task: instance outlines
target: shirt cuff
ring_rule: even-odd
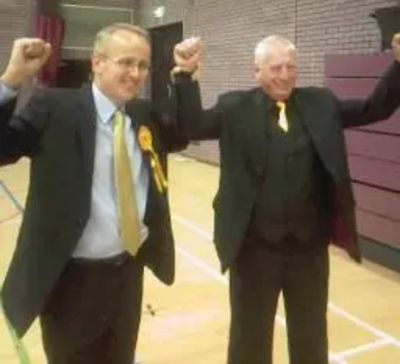
[[[3,105],[17,96],[18,92],[17,90],[13,89],[8,86],[3,83],[5,82],[0,81],[0,106]]]

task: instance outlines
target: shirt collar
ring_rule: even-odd
[[[273,99],[260,88],[259,90],[263,96],[263,100],[265,104],[265,106],[268,111],[272,111],[277,109],[277,101]],[[291,94],[287,100],[285,101],[286,105],[290,105],[292,102],[293,98],[293,94],[295,91],[294,89]]]
[[[92,83],[92,88],[95,106],[96,108],[97,114],[101,121],[105,124],[109,122],[117,109],[117,107],[99,88],[95,83]]]

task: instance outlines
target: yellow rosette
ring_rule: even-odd
[[[146,151],[150,151],[153,149],[152,146],[152,136],[150,131],[148,127],[144,126],[141,126],[139,130],[138,138],[139,140],[139,144],[142,150]]]
[[[146,152],[149,152],[150,156],[150,163],[152,168],[155,181],[158,189],[160,193],[164,192],[167,188],[168,184],[160,162],[157,153],[155,153],[152,143],[152,136],[149,128],[145,126],[141,126],[139,130],[138,136],[139,144],[142,150]]]

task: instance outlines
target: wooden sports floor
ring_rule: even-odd
[[[221,275],[211,240],[213,225],[212,199],[216,190],[219,172],[218,168],[173,154],[170,158],[170,197],[173,215],[173,223],[177,244],[177,280],[173,287],[165,287],[147,273],[140,339],[137,358],[141,364],[225,364],[229,314],[228,306],[227,277]],[[342,364],[400,364],[400,275],[365,262],[362,266],[354,264],[342,252],[331,249],[331,275],[329,315],[329,330],[331,363]],[[28,185],[28,161],[22,161],[15,165],[0,169],[0,283],[2,281],[14,247]],[[280,307],[276,321],[275,346],[275,364],[288,363],[283,309]],[[41,346],[39,327],[36,323],[23,340],[34,364],[46,364]],[[3,317],[0,315],[0,364],[14,364],[18,363]]]

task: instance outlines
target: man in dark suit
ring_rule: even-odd
[[[17,91],[28,78],[37,74],[46,62],[50,54],[50,45],[42,40],[37,38],[20,38],[15,40],[13,46],[8,64],[5,71],[0,77],[0,121],[6,120],[11,117],[15,107]]]
[[[149,73],[150,49],[146,31],[128,24],[114,24],[100,31],[95,39],[92,59],[93,83],[80,89],[50,89],[35,93],[26,108],[8,122],[1,125],[0,158],[16,160],[23,156],[31,158],[30,184],[17,244],[2,291],[2,301],[6,315],[19,336],[23,336],[36,317],[40,317],[43,345],[49,364],[97,364],[102,363],[129,364],[133,362],[141,314],[144,265],[148,266],[160,280],[171,285],[174,280],[174,243],[170,220],[166,178],[167,168],[167,153],[185,148],[187,143],[177,135],[172,118],[174,102],[167,103],[164,112],[154,109],[148,102],[134,98]]]
[[[277,36],[268,37],[259,43],[255,51],[255,75],[260,87],[247,91],[234,91],[220,96],[217,105],[207,110],[202,109],[198,84],[189,77],[198,62],[201,46],[199,39],[190,39],[175,47],[175,76],[178,117],[187,137],[193,140],[219,139],[220,148],[220,176],[219,187],[214,202],[215,215],[214,238],[223,271],[230,270],[230,296],[231,318],[228,364],[271,364],[274,322],[279,294],[283,292],[291,364],[328,364],[327,312],[329,267],[328,242],[344,247],[357,262],[361,260],[355,222],[354,201],[346,155],[343,128],[365,125],[387,118],[400,104],[400,34],[393,39],[395,60],[367,100],[339,101],[329,89],[312,87],[295,87],[297,70],[295,46],[287,39]]]

